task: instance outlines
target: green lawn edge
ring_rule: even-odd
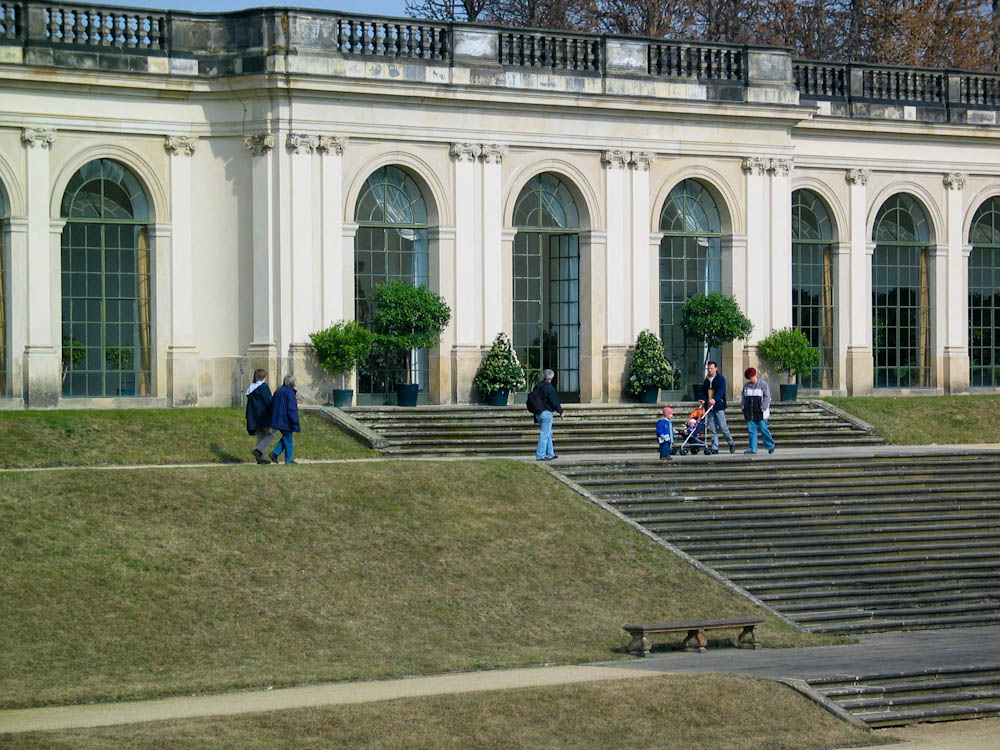
[[[918,396],[823,397],[823,400],[871,424],[888,443],[896,445],[944,445],[982,443],[1000,443],[1000,394],[971,394],[966,395]]]

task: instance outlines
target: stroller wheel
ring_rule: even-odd
[[[688,453],[688,449],[686,448],[682,448],[680,451],[681,455],[687,455]]]

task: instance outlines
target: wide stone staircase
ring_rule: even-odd
[[[1000,663],[985,666],[949,668],[885,674],[839,675],[808,680],[810,686],[843,709],[874,727],[894,726],[918,722],[959,720],[1000,715]]]
[[[669,462],[636,460],[581,463],[554,467],[589,492],[811,631],[841,633],[1000,623],[1000,454],[953,454],[867,455],[824,457],[818,450],[815,457],[780,458],[780,453],[750,458],[704,457]]]
[[[377,433],[385,442],[382,452],[387,455],[408,456],[527,456],[534,453],[539,430],[523,405],[505,407],[463,406],[421,407],[406,409],[395,407],[354,407],[343,411],[352,419]],[[566,418],[555,420],[554,437],[556,449],[560,456],[587,454],[656,453],[655,426],[662,405],[615,404],[566,404]],[[817,400],[774,404],[769,425],[776,443],[783,448],[855,446],[883,443],[870,427]],[[740,453],[747,447],[744,423],[737,409],[729,409],[730,427]],[[675,404],[675,425],[680,428],[694,404]]]

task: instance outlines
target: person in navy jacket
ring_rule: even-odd
[[[276,390],[273,396],[271,426],[281,432],[281,439],[269,457],[275,464],[283,451],[285,464],[295,463],[293,455],[293,434],[301,431],[300,427],[295,386],[296,382],[294,375],[286,375],[283,380],[283,385]]]
[[[273,434],[271,426],[271,416],[272,394],[266,382],[267,372],[263,369],[257,369],[254,373],[254,382],[247,388],[246,421],[248,434],[257,436],[257,443],[252,452],[258,464],[264,464],[269,463],[269,459],[265,457]]]
[[[707,364],[708,374],[704,381],[703,386],[707,401],[702,400],[698,402],[706,406],[706,411],[710,405],[712,410],[708,412],[707,423],[712,435],[712,443],[711,448],[706,448],[705,453],[718,453],[720,431],[725,437],[731,454],[735,452],[735,443],[728,426],[725,412],[726,408],[727,382],[723,375],[718,372],[717,362],[711,361]]]

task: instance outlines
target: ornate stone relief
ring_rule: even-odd
[[[465,143],[451,143],[450,154],[458,161],[464,161],[473,162],[482,152],[482,146],[479,144],[465,142]]]
[[[602,161],[609,169],[624,169],[628,163],[631,157],[630,151],[617,150],[607,150],[602,153]]]
[[[287,138],[287,147],[296,154],[311,154],[315,150],[319,148],[320,137],[315,135],[296,133],[290,133]]]
[[[966,173],[948,173],[944,176],[943,181],[946,188],[953,190],[963,190],[967,179]]]
[[[198,145],[198,138],[187,136],[166,136],[164,146],[167,152],[173,155],[182,156],[192,156]]]
[[[631,152],[630,159],[630,164],[632,168],[638,171],[648,171],[650,167],[656,160],[656,155],[651,152]]]
[[[250,151],[254,156],[261,155],[274,148],[276,141],[274,134],[257,134],[253,135],[248,135],[244,137],[244,147]]]
[[[755,156],[753,157],[744,157],[742,161],[742,167],[743,171],[749,174],[753,174],[762,175],[771,169],[771,161],[768,157]]]
[[[845,176],[848,183],[852,184],[867,185],[871,172],[869,169],[849,169]]]
[[[329,153],[335,153],[338,155],[342,155],[348,139],[345,137],[320,136],[318,142],[317,149]]]
[[[22,141],[29,147],[49,148],[56,139],[56,131],[30,128],[24,128],[22,131]]]
[[[508,146],[501,144],[481,144],[482,152],[482,157],[485,163],[490,164],[494,163],[499,164],[508,153]]]
[[[769,160],[769,171],[776,176],[787,177],[790,173],[793,167],[793,159],[787,158],[774,158]]]

